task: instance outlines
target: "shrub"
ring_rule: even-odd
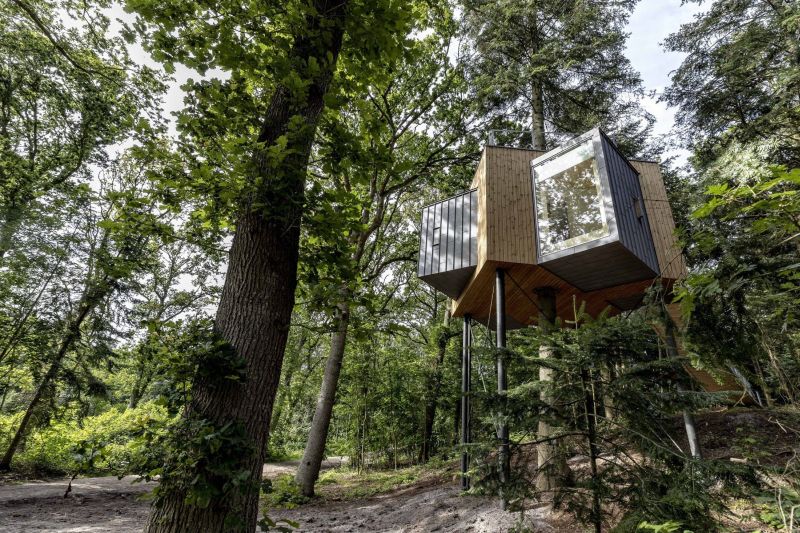
[[[87,449],[87,443],[103,452],[93,462],[87,474],[108,474],[125,475],[135,472],[135,465],[140,464],[142,455],[151,455],[158,452],[150,448],[148,435],[162,430],[171,419],[164,408],[154,402],[149,402],[132,409],[114,407],[98,415],[84,418],[81,425],[74,419],[52,421],[49,425],[32,430],[14,458],[14,469],[43,475],[62,475],[85,469],[80,451]],[[13,435],[22,413],[11,415],[0,415],[0,441],[5,446]]]

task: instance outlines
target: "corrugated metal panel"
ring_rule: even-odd
[[[637,172],[619,152],[613,144],[606,136],[601,134],[602,148],[604,153],[613,201],[619,239],[624,246],[649,267],[656,275],[659,271],[659,265],[651,233],[647,214]]]
[[[457,296],[467,281],[477,262],[477,190],[472,190],[423,208],[420,231],[420,251],[418,265],[418,276],[445,294]]]

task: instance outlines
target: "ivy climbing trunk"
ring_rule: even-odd
[[[335,320],[336,328],[331,337],[331,343],[322,384],[303,457],[296,475],[296,481],[304,495],[313,496],[315,483],[319,475],[324,454],[329,427],[345,351],[347,334],[350,317],[349,293],[346,301],[338,306]]]
[[[222,376],[198,374],[192,389],[192,399],[182,418],[188,422],[199,420],[218,428],[237,426],[242,430],[248,445],[240,449],[238,471],[210,477],[216,489],[210,500],[201,505],[193,503],[191,482],[178,480],[164,484],[176,467],[174,461],[168,460],[165,466],[161,492],[154,502],[145,530],[149,533],[255,531],[258,519],[259,491],[272,410],[281,370],[295,296],[301,218],[304,204],[304,190],[309,156],[320,116],[342,44],[348,2],[344,0],[315,0],[287,57],[305,86],[296,92],[280,83],[272,94],[258,139],[259,145],[254,154],[249,194],[243,201],[230,252],[227,272],[215,323],[216,331],[233,349],[245,367],[245,379],[238,381],[225,380]],[[236,477],[246,472],[246,482],[236,484]],[[279,155],[275,156],[275,146],[286,143]],[[201,445],[187,441],[186,447]],[[213,473],[215,464],[207,470]]]

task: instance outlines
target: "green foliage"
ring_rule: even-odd
[[[282,533],[289,533],[300,526],[298,523],[287,519],[281,519],[275,520],[269,517],[265,512],[262,517],[257,523],[258,526],[261,531],[276,531]]]
[[[693,410],[714,398],[672,393],[670,388],[686,379],[682,366],[687,363],[669,352],[653,326],[661,319],[656,307],[646,307],[627,317],[589,319],[576,307],[576,327],[568,327],[547,333],[524,331],[509,340],[513,349],[507,355],[514,380],[506,398],[478,395],[475,411],[483,417],[484,436],[500,421],[497,414],[502,408],[513,432],[512,453],[522,465],[535,459],[531,452],[539,441],[539,422],[546,422],[559,442],[553,462],[584,458],[572,466],[570,475],[563,479],[568,488],[555,494],[554,505],[563,507],[583,523],[591,523],[596,519],[590,498],[595,494],[605,506],[616,502],[627,510],[613,530],[620,532],[634,531],[643,522],[659,523],[672,521],[694,531],[714,531],[717,513],[725,513],[725,500],[761,485],[751,467],[720,460],[698,461],[686,456],[670,435],[683,409]],[[493,493],[501,489],[512,504],[524,508],[526,499],[553,496],[537,493],[535,479],[544,469],[514,468],[511,480],[502,486],[494,459],[481,459],[498,445],[491,439],[472,451],[479,457],[475,471],[479,491]],[[555,372],[552,382],[539,382],[538,367],[545,366]],[[589,469],[592,452],[599,459],[596,475]],[[538,356],[541,344],[550,347],[546,360]],[[594,434],[589,428],[594,421]]]
[[[53,475],[79,473],[87,475],[102,475],[106,474],[125,475],[132,472],[132,465],[138,464],[148,455],[155,453],[143,435],[162,433],[171,419],[164,408],[152,402],[147,402],[134,409],[126,409],[121,406],[113,407],[105,412],[94,416],[56,421],[47,426],[35,429],[27,438],[25,447],[15,458],[15,468],[23,472]],[[0,445],[5,446],[18,424],[21,413],[0,416]]]
[[[665,41],[668,50],[686,54],[684,61],[672,76],[672,83],[663,97],[670,104],[678,107],[677,126],[680,142],[695,153],[695,163],[699,171],[714,161],[732,141],[743,145],[769,138],[778,140],[767,160],[775,163],[797,166],[800,154],[795,133],[800,126],[800,116],[796,108],[797,81],[800,74],[797,33],[800,21],[796,4],[788,1],[770,2],[731,0],[714,0],[696,20],[683,26]]]
[[[676,521],[668,521],[661,523],[652,523],[645,521],[638,525],[637,530],[648,531],[655,533],[692,533],[692,531],[683,528],[681,523]]]
[[[625,56],[625,26],[636,3],[632,0],[613,2],[564,2],[557,0],[507,0],[499,1],[467,0],[463,3],[465,28],[472,54],[469,69],[473,96],[485,110],[497,115],[494,127],[521,129],[532,134],[522,134],[527,139],[535,138],[540,127],[545,146],[550,149],[561,140],[580,134],[598,124],[613,132],[624,151],[635,155],[646,151],[646,138],[654,118],[640,108],[635,98],[626,98],[625,94],[641,91],[639,77]],[[500,140],[513,145],[513,140],[501,136]],[[541,119],[531,117],[541,113]]]
[[[309,499],[301,494],[300,488],[295,482],[294,477],[290,474],[278,476],[275,480],[265,480],[262,484],[262,494],[268,505],[268,508],[278,508],[291,509],[308,502]]]
[[[249,456],[254,452],[250,438],[241,423],[232,422],[216,425],[206,420],[201,420],[191,417],[182,417],[169,428],[168,435],[161,439],[159,444],[165,451],[166,457],[162,465],[143,473],[144,480],[160,475],[159,484],[153,491],[155,505],[159,505],[165,496],[178,492],[186,495],[187,503],[203,508],[214,502],[225,501],[225,497],[234,492],[249,492],[259,488],[250,486]],[[235,517],[236,509],[227,509],[227,514]]]

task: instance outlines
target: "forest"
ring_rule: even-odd
[[[800,3],[789,0],[0,0],[0,530],[9,532],[466,531],[669,533],[800,531]],[[542,294],[524,294],[540,311],[537,323],[506,331],[500,321],[464,318],[451,298],[420,278],[421,216],[425,207],[470,190],[487,145],[546,153],[599,126],[625,159],[658,163],[684,269],[673,283],[649,282],[634,306],[593,311],[576,296],[563,316],[548,313]],[[647,85],[629,57],[634,12],[647,9],[654,26],[676,20],[646,60],[668,80],[663,88]],[[471,346],[471,372],[464,373],[465,338]],[[498,367],[508,382],[498,389]]]

